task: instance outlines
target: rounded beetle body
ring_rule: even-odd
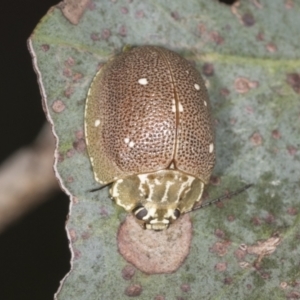
[[[210,110],[210,104],[204,83],[200,75],[189,62],[174,52],[160,47],[150,46],[141,46],[122,53],[111,60],[101,68],[92,82],[86,102],[85,123],[86,142],[96,181],[103,184],[113,183],[110,193],[118,205],[133,213],[145,228],[160,230],[166,228],[183,213],[192,209],[193,205],[201,199],[204,185],[208,183],[215,161],[214,136]]]

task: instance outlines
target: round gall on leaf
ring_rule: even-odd
[[[137,268],[143,272],[150,274],[171,273],[177,270],[182,264],[189,253],[192,235],[192,226],[190,218],[188,214],[186,214],[175,223],[168,230],[157,232],[150,230],[145,231],[140,228],[132,216],[128,216],[124,222],[120,227],[118,234],[118,248],[123,257]]]

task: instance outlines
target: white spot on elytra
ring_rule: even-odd
[[[209,146],[209,153],[212,153],[214,149],[214,146],[212,142]]]
[[[172,112],[176,112],[176,110],[175,99],[172,99]]]
[[[194,86],[196,90],[200,90],[200,86],[196,83],[195,82]]]
[[[139,84],[143,85],[147,85],[148,83],[147,78],[140,78],[138,81]]]
[[[132,141],[131,141],[127,136],[124,140],[125,143],[128,144],[129,147],[131,148],[136,144]]]
[[[204,100],[204,105],[207,106],[207,102],[205,101]]]
[[[97,119],[94,124],[96,128],[97,127],[100,125],[100,121],[101,120]]]
[[[179,112],[183,112],[183,107],[179,101]]]

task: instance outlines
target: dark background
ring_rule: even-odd
[[[0,300],[52,300],[60,281],[70,268],[70,253],[65,228],[65,224],[69,202],[67,196],[62,193],[57,193],[52,198],[20,220],[0,236]],[[33,141],[45,121],[45,117],[41,104],[41,98],[26,43],[27,39],[39,21],[46,13],[49,8],[59,2],[54,0],[15,0],[13,1],[1,1],[0,16],[1,85],[0,92],[0,135],[2,139],[0,150],[0,164],[15,151],[23,146],[28,145]]]
[[[0,300],[52,300],[60,281],[70,268],[70,252],[68,246],[68,242],[65,231],[65,224],[69,202],[68,197],[62,193],[57,193],[50,199],[12,226],[0,236]],[[16,0],[12,1],[2,1],[0,11],[0,52],[1,56],[0,107],[0,135],[2,139],[0,149],[0,164],[15,151],[23,146],[29,145],[35,138],[45,121],[45,117],[41,104],[41,98],[35,74],[32,67],[31,58],[27,49],[26,41],[38,22],[51,6],[57,4],[58,0]]]

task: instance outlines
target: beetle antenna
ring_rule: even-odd
[[[89,192],[93,192],[101,190],[106,187],[112,184],[113,183],[109,183],[104,185],[100,187],[98,187],[87,191]]]
[[[229,199],[232,197],[237,195],[245,191],[249,188],[255,184],[248,184],[243,187],[233,192],[224,194],[224,195],[209,201],[202,204],[191,209],[191,210],[184,212],[187,213],[188,213],[202,208],[224,200]]]

